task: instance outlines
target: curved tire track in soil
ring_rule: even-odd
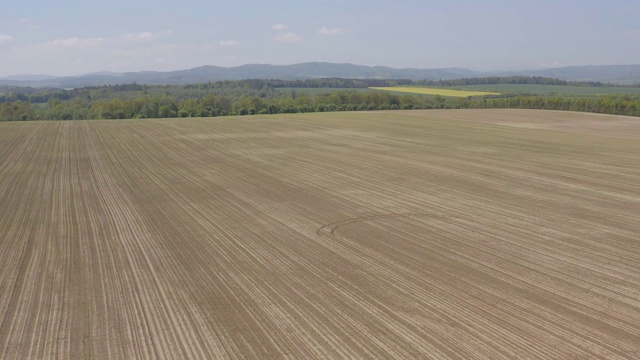
[[[427,218],[444,219],[444,217],[439,215],[425,213],[415,212],[413,213],[404,213],[386,214],[365,216],[356,218],[350,218],[343,220],[324,225],[315,232],[319,235],[323,232],[327,232],[333,235],[335,231],[341,227],[355,223],[367,221],[371,221],[375,220],[395,218],[413,218],[418,217]]]

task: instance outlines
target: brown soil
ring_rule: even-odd
[[[632,359],[640,356],[640,119],[589,114],[518,110],[467,110],[313,114],[191,120],[29,122],[0,124],[0,359],[270,359],[289,358]]]

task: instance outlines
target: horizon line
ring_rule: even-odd
[[[187,68],[183,68],[171,70],[142,70],[124,71],[120,72],[116,71],[104,70],[74,75],[55,75],[44,73],[25,73],[1,76],[0,80],[19,81],[31,81],[29,80],[15,80],[10,78],[19,77],[51,77],[52,79],[72,77],[73,78],[94,75],[109,74],[122,75],[126,74],[147,72],[154,73],[168,73],[182,71],[187,71],[200,68],[209,67],[213,67],[225,69],[230,69],[248,66],[267,66],[282,67],[309,64],[353,65],[371,68],[382,67],[397,70],[441,70],[456,69],[465,70],[488,74],[497,72],[510,73],[521,71],[538,71],[567,68],[576,67],[605,67],[628,66],[640,66],[640,63],[636,64],[598,64],[570,65],[550,67],[512,69],[505,70],[493,69],[495,70],[469,68],[465,67],[426,67],[422,68],[418,67],[394,67],[386,65],[367,65],[344,62],[310,61],[287,64],[250,63],[234,66],[221,66],[208,64]]]

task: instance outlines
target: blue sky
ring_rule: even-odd
[[[640,63],[640,0],[554,0],[491,0],[481,1],[459,0],[369,0],[317,0],[310,2],[282,0],[267,1],[247,0],[225,1],[185,0],[105,0],[23,0],[4,3],[0,15],[0,76],[24,74],[76,75],[101,71],[177,70],[206,65],[231,66],[256,63],[287,64],[311,61],[346,62],[357,64],[423,68],[462,67],[480,70],[511,70],[594,64],[599,65]]]

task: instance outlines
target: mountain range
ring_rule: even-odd
[[[147,71],[118,73],[103,72],[77,76],[58,77],[47,75],[22,75],[0,78],[0,85],[63,88],[74,88],[86,86],[95,86],[133,83],[155,85],[180,85],[213,81],[255,79],[275,79],[292,80],[316,78],[385,79],[438,80],[493,76],[540,76],[572,81],[587,81],[626,84],[640,84],[640,65],[571,66],[537,70],[490,72],[476,71],[460,68],[415,69],[411,68],[401,69],[382,66],[367,66],[344,63],[310,62],[290,65],[277,65],[255,64],[232,67],[205,66],[184,70],[164,72]]]

